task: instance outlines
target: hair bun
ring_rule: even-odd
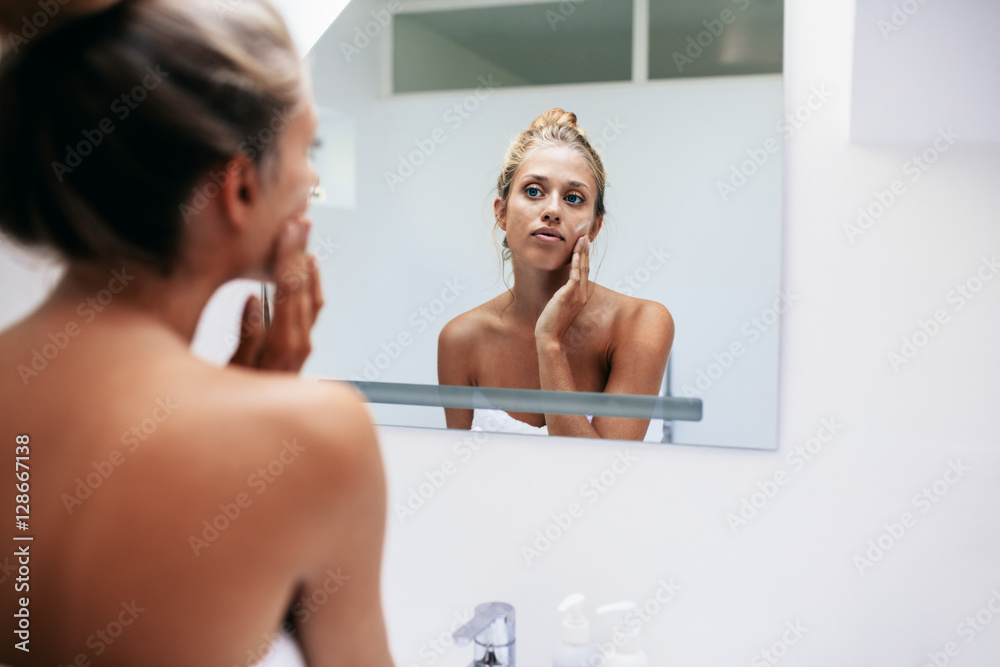
[[[580,128],[577,125],[577,117],[575,113],[569,112],[557,107],[553,107],[540,115],[531,123],[529,130],[537,129],[548,126],[568,126],[579,132]]]

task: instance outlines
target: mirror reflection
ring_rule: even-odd
[[[504,293],[448,322],[438,337],[438,379],[440,384],[656,395],[661,385],[674,335],[674,325],[669,312],[661,303],[629,297],[590,281],[590,246],[603,228],[606,173],[602,162],[571,113],[555,107],[542,114],[512,142],[506,153],[496,188],[498,194],[493,203],[496,230],[502,234],[502,261],[510,264],[513,281]],[[525,432],[528,425],[541,434],[642,440],[650,425],[648,421],[577,415],[513,413],[493,409],[489,421],[484,410],[445,409],[448,428],[494,427]]]
[[[477,410],[372,404],[373,415],[383,424],[531,432],[743,447],[774,448],[776,435],[778,320],[795,298],[780,291],[781,143],[789,124],[783,123],[780,66],[781,2],[677,3],[617,1],[599,3],[433,2],[393,3],[392,19],[381,28],[385,2],[354,0],[309,55],[324,144],[317,158],[323,184],[349,182],[352,188],[313,207],[313,240],[330,306],[316,324],[314,351],[305,371],[315,376],[355,381],[565,390],[698,398],[705,407],[701,422],[497,411],[491,425],[476,424]],[[614,52],[614,67],[595,67],[581,54]],[[535,122],[545,138],[520,141]],[[335,165],[338,176],[329,175],[323,164]]]

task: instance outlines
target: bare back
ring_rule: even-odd
[[[220,369],[194,358],[180,339],[150,320],[97,318],[66,339],[63,350],[49,337],[80,317],[69,309],[49,307],[0,336],[0,406],[0,431],[12,470],[15,437],[23,433],[30,438],[24,464],[30,473],[30,514],[25,531],[4,531],[34,538],[14,545],[27,550],[30,573],[17,594],[3,594],[3,617],[13,619],[21,597],[29,600],[30,654],[4,641],[0,661],[14,665],[242,665],[255,663],[289,611],[296,620],[309,665],[389,664],[377,588],[384,520],[384,483],[374,433],[355,391],[343,386],[302,382],[290,374]],[[12,592],[18,565],[8,545],[0,562],[3,584]],[[1,503],[13,523],[16,495],[8,477]]]

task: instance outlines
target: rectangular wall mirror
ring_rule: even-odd
[[[571,110],[599,153],[607,170],[606,216],[591,250],[589,280],[620,294],[663,304],[672,315],[676,331],[660,396],[700,400],[700,418],[667,421],[662,442],[773,450],[776,446],[780,317],[795,301],[781,287],[782,145],[795,120],[784,118],[782,92],[783,9],[781,0],[619,0],[551,2],[452,0],[353,0],[309,54],[314,99],[321,112],[319,168],[326,199],[313,206],[312,247],[319,258],[327,304],[314,330],[314,351],[304,371],[311,376],[368,383],[438,384],[438,334],[447,322],[506,292],[494,231],[496,183],[510,141],[547,108]],[[379,424],[445,428],[442,407],[372,403]]]

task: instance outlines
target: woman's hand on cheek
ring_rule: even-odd
[[[588,237],[582,236],[577,241],[574,247],[569,278],[566,284],[557,290],[539,316],[535,329],[536,344],[547,343],[562,343],[564,336],[589,299],[589,250],[590,246]]]
[[[244,312],[241,342],[231,362],[267,370],[298,372],[311,351],[310,333],[323,303],[319,272],[315,257],[306,254],[309,222],[289,222],[278,242],[274,271],[276,287],[269,330],[265,334],[259,301],[255,296],[249,299]]]

